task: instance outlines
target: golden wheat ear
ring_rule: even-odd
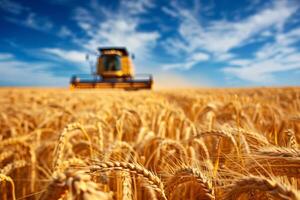
[[[54,172],[49,184],[46,189],[42,194],[38,200],[55,200],[67,198],[68,199],[93,200],[113,200],[113,194],[100,191],[98,185],[92,181],[90,175],[83,171],[79,170],[75,171],[71,169],[67,169],[63,172]]]
[[[145,184],[148,186],[152,187],[158,193],[162,199],[166,199],[166,197],[164,191],[164,187],[162,182],[159,177],[155,175],[155,174],[143,167],[143,166],[136,163],[130,163],[114,161],[109,161],[107,162],[98,163],[95,165],[90,167],[91,173],[96,172],[113,171],[117,171],[128,172],[138,176],[145,180]]]
[[[268,179],[264,177],[253,176],[249,175],[251,176],[247,176],[240,178],[227,187],[224,188],[224,193],[225,193],[222,198],[222,199],[227,200],[231,200],[238,199],[244,194],[250,195],[251,196],[255,198],[255,193],[259,194],[260,193],[264,193],[269,196],[275,199],[282,200],[288,199],[293,200],[298,200],[300,199],[300,195],[299,191],[296,190],[291,187],[280,182],[276,180]]]
[[[179,169],[175,171],[174,175],[169,178],[166,182],[166,186],[165,191],[168,199],[173,199],[172,197],[173,193],[176,193],[177,189],[178,188],[180,192],[180,190],[179,186],[190,182],[198,184],[200,186],[200,190],[199,187],[197,191],[199,199],[208,199],[210,200],[215,199],[214,189],[211,183],[207,177],[200,171],[196,168],[186,167]]]
[[[59,140],[55,150],[54,153],[53,167],[54,171],[58,171],[62,162],[63,158],[64,149],[67,143],[66,138],[67,133],[68,133],[74,130],[80,130],[87,139],[89,143],[89,149],[91,157],[93,157],[92,141],[91,141],[90,137],[86,131],[82,124],[78,123],[73,123],[67,125],[60,134],[59,136]]]

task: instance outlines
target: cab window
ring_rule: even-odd
[[[104,56],[103,57],[103,64],[105,71],[117,71],[121,70],[121,65],[120,56],[116,55],[106,55]]]

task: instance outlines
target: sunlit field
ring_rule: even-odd
[[[300,143],[300,88],[215,89],[190,89],[147,91],[93,90],[41,89],[29,89],[2,88],[0,95],[0,200],[18,199],[47,200],[109,200],[174,199],[178,200],[187,199],[300,199],[300,152],[298,143]]]

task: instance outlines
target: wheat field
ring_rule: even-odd
[[[300,199],[300,151],[299,147],[300,137],[300,88],[211,89],[200,89],[145,91],[75,90],[59,89],[1,88],[0,96],[0,200],[16,199],[45,200],[102,200],[177,199]]]

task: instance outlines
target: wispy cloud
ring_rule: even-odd
[[[274,73],[286,71],[300,69],[300,49],[296,48],[295,44],[300,41],[300,29],[297,28],[285,33],[280,33],[275,36],[275,41],[271,43],[268,43],[262,46],[259,50],[255,52],[255,57],[251,59],[247,59],[243,60],[234,59],[230,61],[231,66],[223,68],[223,71],[228,74],[235,76],[241,79],[250,81],[255,82],[264,82],[266,83],[275,81]]]
[[[73,37],[74,36],[71,30],[65,26],[62,26],[58,32],[57,35],[60,37],[64,38],[69,37]]]
[[[29,9],[30,8],[26,7],[19,3],[12,0],[0,0],[0,9],[4,11],[15,15],[19,15],[20,14],[24,11],[28,11]]]
[[[0,53],[0,61],[3,61],[12,59],[14,56],[10,53]]]
[[[178,68],[179,69],[186,70],[191,68],[197,63],[194,61],[191,61],[187,62],[183,62],[175,63],[167,64],[163,64],[162,67],[164,70],[174,69]]]
[[[122,14],[137,15],[147,12],[149,8],[152,8],[156,5],[150,0],[127,0],[125,1],[121,1],[120,8],[120,12],[124,12]]]
[[[30,28],[41,31],[48,31],[53,28],[53,23],[46,17],[40,16],[33,12],[31,8],[27,7],[20,3],[12,0],[0,0],[0,9],[14,15],[7,16],[4,18],[10,22]]]
[[[21,61],[16,58],[12,54],[8,53],[0,53],[0,72],[1,76],[0,85],[9,85],[14,86],[18,85],[27,86],[33,86],[37,85],[42,86],[60,86],[67,85],[69,78],[63,77],[59,77],[51,73],[50,70],[46,70],[51,66],[49,63],[41,62],[29,62]]]
[[[162,68],[165,70],[173,69],[176,68],[184,70],[187,70],[191,68],[196,64],[203,61],[207,61],[208,60],[210,56],[208,54],[200,52],[196,53],[194,53],[187,57],[187,60],[184,62],[174,63],[170,64],[166,64],[162,65]]]
[[[228,62],[230,63],[230,64],[234,66],[246,66],[250,64],[251,62],[251,60],[245,59],[234,59]]]
[[[211,56],[208,58],[211,63],[218,62],[223,62],[225,67],[221,68],[221,71],[228,75],[247,81],[265,83],[272,83],[275,79],[274,73],[279,72],[297,69],[300,67],[299,60],[300,50],[295,47],[295,43],[300,41],[300,29],[296,28],[286,31],[284,27],[299,10],[299,4],[295,1],[280,0],[267,4],[260,9],[256,9],[254,14],[234,20],[220,19],[222,20],[204,21],[199,15],[199,13],[193,12],[183,6],[178,1],[173,1],[169,7],[163,7],[162,11],[171,17],[177,19],[179,24],[177,32],[179,36],[175,36],[167,39],[164,43],[166,50],[172,49],[169,53],[179,56],[183,54],[182,62],[175,64],[166,64],[164,68],[167,69],[179,68],[184,69],[189,69],[198,64],[191,61],[194,54],[200,51],[208,52]],[[236,50],[234,54],[231,50],[240,49],[252,43],[258,43],[264,41],[261,47],[251,52],[247,52],[247,56],[240,54]]]
[[[71,62],[79,62],[81,63],[85,61],[85,56],[86,54],[84,52],[72,50],[64,50],[57,48],[43,48],[42,51],[49,54],[54,55],[58,57],[63,60]]]
[[[7,16],[3,18],[9,22],[28,28],[43,32],[51,35],[55,35],[59,37],[65,38],[66,37],[74,38],[74,34],[72,32],[68,27],[64,26],[59,27],[55,27],[55,23],[48,17],[46,17],[33,11],[33,9],[13,0],[0,0],[0,10],[2,10],[6,12],[12,14]],[[65,2],[65,3],[69,1],[70,0],[57,0],[57,4],[61,1],[61,3]]]
[[[137,16],[148,11],[146,10],[154,6],[151,1],[135,1],[131,0],[129,1],[122,1],[116,10],[103,9],[103,6],[97,5],[97,1],[91,1],[91,8],[84,8],[80,7],[75,10],[75,19],[79,27],[86,32],[87,37],[79,40],[78,43],[83,44],[84,49],[95,49],[100,46],[125,46],[132,52],[138,55],[137,57],[144,57],[156,44],[156,42],[160,35],[158,31],[142,31],[137,28],[144,22]],[[102,21],[99,24],[99,12],[100,12]]]
[[[148,51],[154,47],[156,39],[160,36],[158,32],[146,32],[138,31],[137,29],[139,22],[133,19],[129,20],[124,18],[119,18],[115,19],[109,19],[101,23],[101,25],[93,30],[97,33],[84,44],[85,49],[95,49],[99,46],[124,46],[128,47],[130,51],[135,53],[139,55],[138,57],[142,57],[146,55]]]
[[[263,61],[240,67],[229,67],[223,68],[224,72],[229,73],[238,77],[242,79],[254,82],[269,83],[274,81],[274,78],[271,73],[285,71],[300,68],[300,64],[294,64],[286,66],[282,63],[278,63],[272,60],[265,60],[267,61]]]
[[[7,20],[16,24],[20,25],[33,29],[40,31],[47,32],[52,29],[54,25],[53,24],[48,18],[36,15],[36,13],[32,12],[30,12],[25,19],[23,19],[12,17],[8,17]]]
[[[225,20],[211,21],[203,24],[196,14],[175,3],[172,4],[172,8],[176,11],[179,22],[178,32],[183,40],[178,41],[178,38],[170,38],[168,44],[173,45],[172,48],[176,48],[185,52],[193,52],[199,49],[203,49],[215,54],[227,52],[234,48],[244,46],[250,38],[265,30],[272,28],[279,31],[291,15],[292,16],[299,7],[294,3],[290,3],[287,1],[274,1],[273,5],[267,8],[262,9],[255,14],[239,21],[231,21]]]

